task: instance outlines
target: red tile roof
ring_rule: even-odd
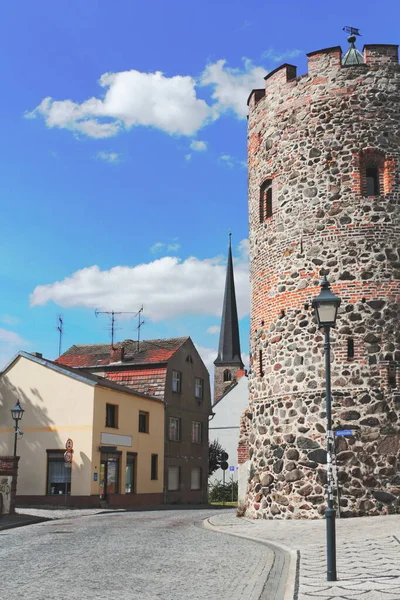
[[[118,364],[141,364],[162,363],[167,362],[180,347],[185,342],[190,338],[187,337],[176,338],[145,340],[138,343],[132,340],[127,340],[114,344],[115,351],[123,349],[124,355],[122,363],[119,360]],[[116,362],[112,356],[110,344],[93,344],[89,345],[73,345],[55,361],[59,363],[73,367],[88,367],[108,365]]]
[[[114,382],[127,387],[131,388],[140,393],[150,395],[157,398],[163,398],[164,396],[165,385],[167,369],[166,368],[129,370],[108,371],[104,373],[104,376]]]

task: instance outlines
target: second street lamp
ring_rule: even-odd
[[[15,405],[11,410],[11,414],[14,421],[15,421],[14,436],[14,457],[16,457],[17,445],[17,439],[18,433],[21,433],[18,426],[19,421],[21,420],[25,411],[24,410],[21,406],[20,403],[19,399],[18,399]]]
[[[332,463],[333,445],[334,441],[332,428],[331,399],[331,377],[330,354],[330,328],[335,327],[337,314],[341,299],[332,293],[329,283],[325,275],[321,284],[321,292],[312,302],[312,306],[314,310],[319,327],[324,329],[325,339],[324,345],[325,359],[326,396],[327,438],[327,508],[325,512],[327,536],[327,581],[337,581],[336,562],[336,544],[335,521],[335,511],[333,507],[333,474]]]

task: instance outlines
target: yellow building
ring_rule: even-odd
[[[39,354],[20,352],[0,375],[0,456],[13,454],[14,429],[10,411],[18,398],[25,412],[19,425],[24,435],[18,441],[17,453],[20,457],[17,493],[17,504],[64,504],[78,506],[99,506],[102,500],[111,506],[127,506],[162,503],[164,450],[164,406],[162,400],[143,395],[103,378],[67,367],[42,358]],[[67,440],[72,440],[73,446],[72,462],[68,463],[64,457]]]

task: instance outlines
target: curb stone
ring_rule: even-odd
[[[264,583],[259,600],[296,600],[298,587],[299,553],[281,544],[274,542],[268,542],[258,537],[227,530],[230,526],[217,526],[211,523],[209,517],[202,522],[203,527],[216,532],[243,538],[267,546],[273,551],[274,555],[273,564]],[[251,520],[245,520],[252,524]]]

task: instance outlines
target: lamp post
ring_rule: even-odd
[[[336,562],[336,544],[335,521],[335,511],[333,507],[333,480],[332,459],[333,445],[334,441],[332,427],[331,402],[331,377],[330,354],[330,328],[335,327],[337,314],[341,299],[332,293],[329,283],[325,275],[321,283],[321,292],[312,302],[319,328],[323,328],[325,336],[324,346],[325,356],[326,400],[327,433],[326,431],[327,443],[327,508],[325,512],[327,539],[327,581],[337,581]]]
[[[21,406],[19,401],[18,399],[15,405],[11,410],[11,413],[12,417],[15,422],[14,446],[14,457],[18,456],[17,455],[17,439],[18,433],[22,433],[19,429],[18,424],[19,422],[22,418],[25,411],[24,410]]]

